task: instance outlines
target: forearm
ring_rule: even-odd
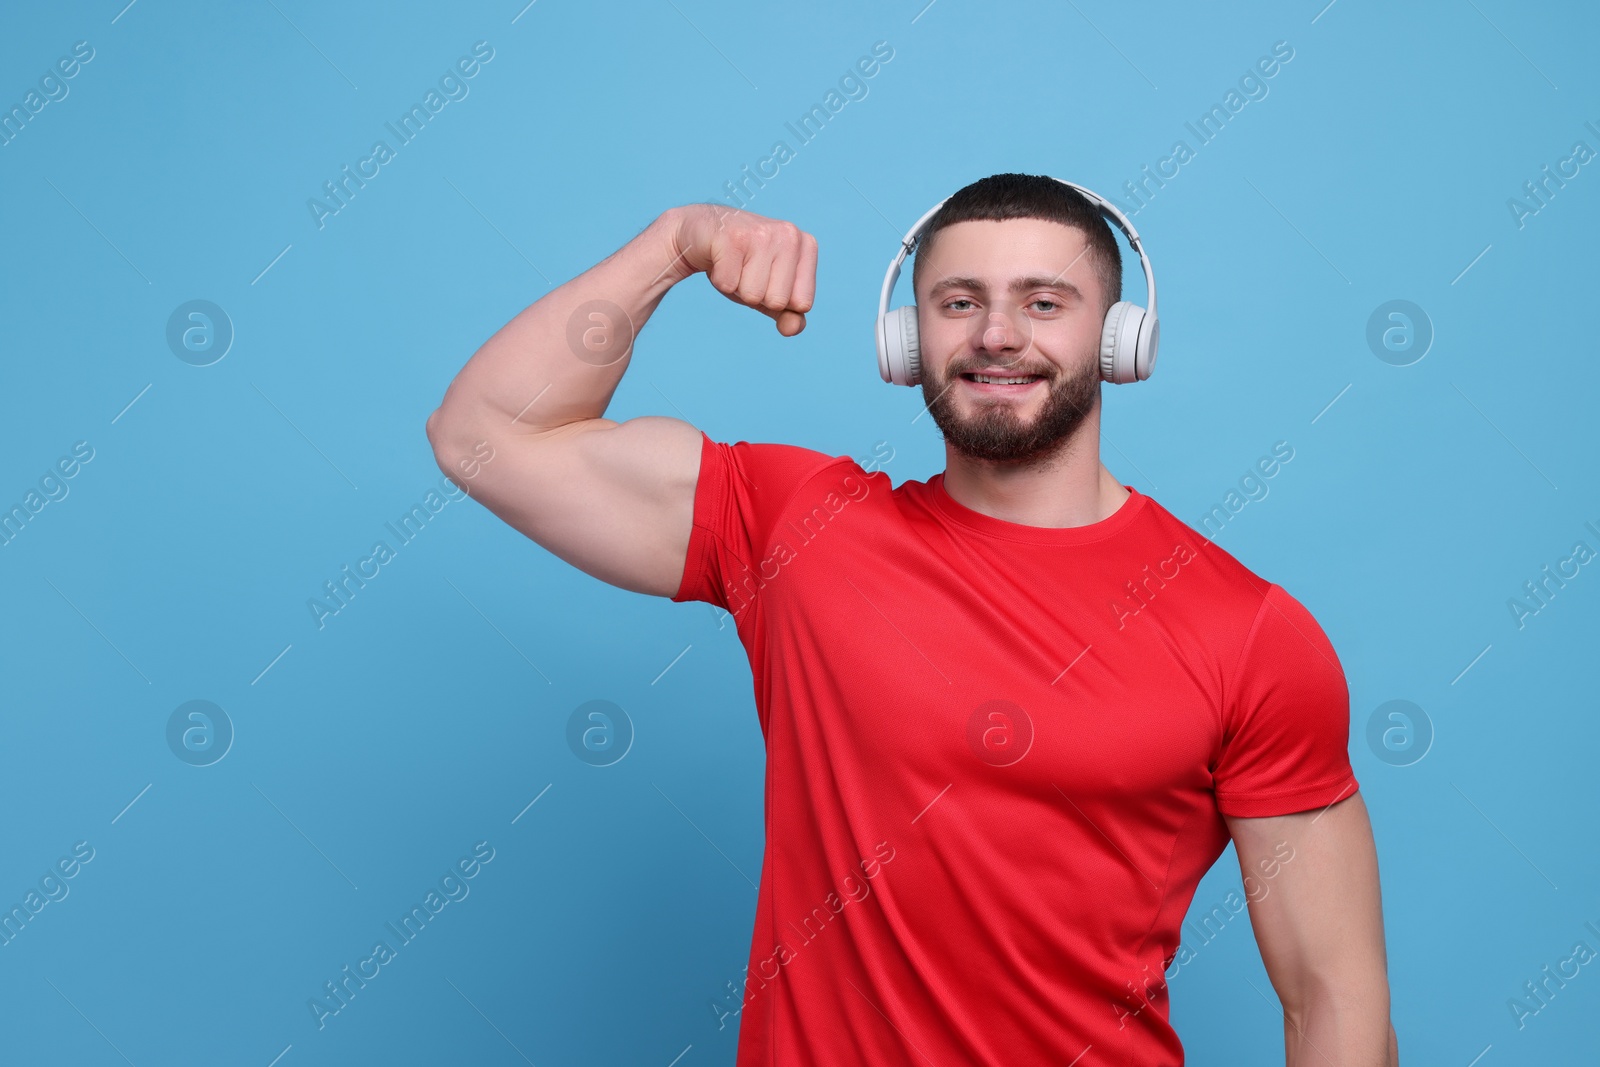
[[[1386,982],[1380,981],[1356,992],[1330,989],[1308,997],[1303,1005],[1285,1011],[1286,1067],[1398,1067],[1397,1040],[1389,1018],[1389,999]]]
[[[677,208],[664,213],[611,256],[537,300],[504,325],[477,350],[451,382],[438,409],[428,419],[428,433],[437,450],[448,451],[455,444],[468,448],[472,442],[505,433],[531,433],[602,416],[630,360],[633,341],[668,289],[692,272],[676,245]]]

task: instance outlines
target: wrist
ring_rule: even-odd
[[[700,271],[691,258],[693,243],[689,232],[693,209],[703,205],[685,205],[669,208],[657,217],[651,228],[655,231],[654,243],[659,251],[659,257],[662,264],[662,276],[668,283],[669,287]]]

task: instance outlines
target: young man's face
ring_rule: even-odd
[[[965,456],[992,461],[1035,460],[1054,450],[1079,427],[1098,402],[1100,377],[1098,361],[1104,298],[1081,230],[1043,219],[961,221],[941,229],[928,250],[916,291],[924,402],[949,444]],[[979,372],[985,377],[1028,378],[1027,384],[983,384],[972,379]]]

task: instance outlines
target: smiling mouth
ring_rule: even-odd
[[[1040,375],[1012,375],[1006,376],[978,374],[971,372],[964,372],[958,376],[971,383],[1017,388],[1021,388],[1042,380]]]

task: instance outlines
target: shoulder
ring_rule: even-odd
[[[790,443],[738,440],[719,440],[702,431],[702,459],[723,464],[740,473],[751,489],[762,489],[758,475],[766,474],[777,484],[793,485],[833,465],[854,463],[849,457]]]
[[[729,494],[766,510],[802,507],[812,496],[819,500],[837,494],[856,501],[873,494],[887,498],[891,484],[887,474],[878,469],[886,460],[878,453],[859,461],[849,455],[788,443],[715,440],[702,432],[701,480],[707,492],[714,495],[718,486]]]
[[[1158,532],[1162,544],[1184,545],[1191,553],[1182,566],[1185,595],[1196,611],[1204,613],[1203,628],[1221,669],[1232,679],[1256,667],[1262,659],[1294,651],[1296,659],[1305,653],[1332,666],[1339,663],[1330,641],[1308,607],[1282,585],[1258,573],[1151,498],[1146,519]]]
[[[1186,569],[1193,571],[1207,589],[1217,607],[1245,614],[1247,623],[1260,611],[1273,583],[1247,567],[1234,556],[1198,530],[1179,519],[1154,498],[1147,496],[1146,522],[1161,533],[1162,539],[1184,547],[1187,551]]]

